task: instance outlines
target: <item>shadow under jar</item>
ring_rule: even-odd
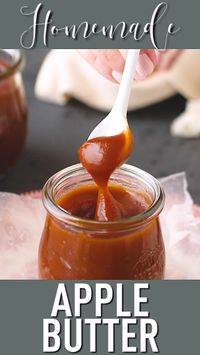
[[[97,188],[90,176],[81,165],[77,164],[61,171],[50,178],[44,186],[43,195],[43,202],[47,212],[47,217],[40,244],[39,253],[39,276],[43,279],[83,279],[87,280],[92,279],[163,279],[165,264],[165,251],[158,217],[163,207],[164,201],[164,193],[158,181],[148,173],[129,165],[124,165],[113,173],[108,186],[116,198],[123,200],[126,193],[135,205],[135,211],[140,210],[140,206],[145,204],[146,208],[133,216],[112,222],[100,222],[72,215],[63,208],[62,200],[68,199],[75,209],[83,208],[85,190],[91,192],[90,199],[86,198],[86,206],[89,202],[92,209],[91,201],[97,199]],[[73,199],[68,198],[72,194]]]
[[[4,175],[10,167],[14,165],[22,152],[24,147],[27,129],[27,108],[21,74],[21,71],[24,63],[24,59],[20,51],[16,49],[0,49],[0,175]]]

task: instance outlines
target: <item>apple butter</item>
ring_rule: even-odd
[[[78,153],[81,164],[64,170],[52,177],[46,184],[44,190],[44,204],[48,212],[39,252],[39,267],[40,277],[48,279],[162,279],[164,274],[165,257],[164,248],[158,216],[163,206],[164,196],[160,183],[150,175],[134,167],[122,165],[129,157],[133,149],[133,137],[129,128],[117,135],[90,139],[80,147]]]
[[[22,81],[20,72],[22,67],[23,60],[19,50],[0,50],[0,175],[2,175],[12,166],[13,166],[23,150],[26,136],[27,122],[27,110]]]
[[[124,165],[113,172],[106,187],[110,193],[107,201],[103,194],[103,205],[99,200],[99,187],[94,182],[91,175],[79,164],[63,170],[49,179],[44,188],[43,201],[48,212],[39,250],[39,276],[44,279],[86,279],[162,279],[164,275],[165,257],[164,246],[158,216],[162,209],[164,200],[163,191],[158,181],[146,172],[129,165]],[[103,218],[99,218],[96,211],[98,203],[103,211]],[[108,214],[111,205],[112,214]],[[117,218],[118,209],[121,217]],[[105,212],[103,207],[107,204]],[[105,215],[110,219],[104,219]],[[115,209],[117,205],[117,213]]]
[[[98,196],[96,206],[95,220],[104,221],[115,220],[123,218],[127,215],[124,206],[116,201],[110,191],[107,185],[110,177],[114,170],[119,166],[120,166],[127,160],[131,153],[133,148],[133,138],[129,127],[127,130],[118,135],[106,137],[100,137],[92,139],[83,144],[79,150],[79,158],[82,164],[90,174],[98,186]]]

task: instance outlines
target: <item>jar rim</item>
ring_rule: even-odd
[[[43,191],[43,203],[48,213],[62,222],[81,228],[87,229],[91,230],[91,229],[100,231],[103,230],[115,230],[116,226],[116,230],[129,229],[148,222],[154,218],[159,215],[163,208],[165,196],[164,191],[159,181],[150,174],[139,168],[126,164],[115,170],[115,173],[119,172],[130,173],[134,174],[135,177],[141,178],[153,187],[154,191],[153,201],[149,207],[144,211],[136,215],[122,219],[107,222],[103,221],[97,221],[81,218],[73,215],[68,212],[60,206],[59,206],[54,198],[53,192],[55,188],[60,182],[65,180],[69,174],[76,173],[81,171],[87,173],[81,164],[76,164],[62,170],[50,177],[44,186]]]
[[[23,68],[25,62],[25,58],[21,50],[17,49],[0,49],[0,58],[1,56],[1,52],[3,52],[7,54],[11,57],[13,61],[4,71],[0,72],[0,80],[1,80],[12,75]]]

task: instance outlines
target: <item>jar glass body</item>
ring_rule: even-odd
[[[151,203],[147,210],[135,216],[121,220],[112,222],[99,222],[86,220],[71,215],[58,206],[56,201],[70,190],[77,186],[89,184],[93,184],[92,177],[78,164],[58,173],[48,180],[43,191],[43,201],[47,211],[47,217],[40,244],[39,253],[39,276],[43,279],[74,279],[78,280],[83,279],[87,280],[92,279],[96,280],[103,279],[161,279],[164,277],[165,257],[164,245],[159,220],[159,214],[163,208],[164,198],[163,190],[160,186],[159,182],[146,172],[132,166],[126,165],[115,171],[110,180],[110,184],[119,184],[130,190],[138,191],[139,194],[151,198]]]
[[[24,93],[24,89],[21,74],[24,61],[23,57],[20,51],[16,49],[8,50],[0,49],[0,175],[3,175],[9,168],[13,166],[23,150],[26,136],[27,126],[27,107]]]

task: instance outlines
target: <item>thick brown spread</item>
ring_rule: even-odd
[[[132,221],[131,228],[127,228],[126,220],[148,209],[152,202],[152,197],[142,189],[127,187],[114,183],[108,183],[110,176],[114,170],[127,160],[133,148],[133,139],[129,128],[127,131],[117,136],[92,139],[83,144],[79,150],[80,161],[90,174],[96,184],[81,184],[66,191],[56,200],[57,204],[71,215],[78,217],[76,226],[72,225],[67,221],[60,221],[49,215],[47,218],[40,246],[39,263],[40,276],[45,279],[155,279],[163,278],[165,260],[163,243],[158,218],[153,218],[149,223],[143,223],[139,226]],[[96,226],[99,222],[103,223],[103,231]],[[94,220],[94,228],[89,224]],[[115,221],[114,224],[108,221]]]
[[[115,199],[108,187],[108,182],[110,177],[114,170],[125,162],[131,154],[133,147],[133,138],[129,127],[127,130],[118,135],[107,137],[100,137],[89,140],[82,145],[79,150],[79,158],[82,164],[90,174],[98,186],[98,192],[97,203],[96,205],[94,219],[100,221],[110,221],[117,220],[131,215],[126,209],[126,206]]]
[[[107,204],[106,208],[107,208],[106,212],[109,213],[109,208],[113,212],[112,208],[114,205],[114,212],[118,209],[123,212],[123,218],[134,216],[146,210],[150,203],[150,198],[141,194],[137,191],[137,192],[132,191],[131,189],[125,188],[121,185],[109,184],[109,196],[106,201],[107,195],[103,195],[102,198],[103,202],[100,203],[101,208]],[[73,189],[67,194],[62,196],[58,201],[60,206],[71,214],[78,217],[91,220],[96,220],[96,207],[99,202],[99,190],[97,186],[90,184],[92,185],[84,185]],[[105,208],[103,208],[103,213],[105,213]],[[99,208],[99,213],[102,213],[100,209]]]
[[[14,75],[8,75],[5,77],[0,78],[0,175],[6,172],[8,168],[12,166],[15,162],[21,153],[23,149],[25,141],[26,133],[26,107],[25,100],[23,94],[21,90],[20,83],[16,79]],[[9,64],[4,59],[0,58],[0,74],[7,72],[9,68]]]

